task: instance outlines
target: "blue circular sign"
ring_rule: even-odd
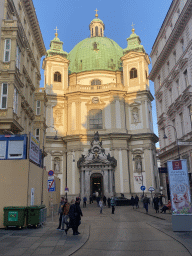
[[[145,186],[141,186],[140,188],[143,192],[146,188]]]
[[[53,176],[54,175],[54,171],[52,170],[51,169],[48,173],[49,176]]]

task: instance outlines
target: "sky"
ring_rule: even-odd
[[[127,43],[126,39],[130,36],[132,27],[131,28],[132,23],[135,24],[135,33],[140,36],[141,43],[144,47],[147,54],[150,55],[154,43],[171,3],[173,0],[95,0],[93,1],[89,0],[33,0],[34,5],[46,48],[48,50],[50,45],[50,41],[54,38],[55,28],[58,27],[58,37],[64,43],[63,46],[64,51],[69,52],[73,49],[75,45],[84,39],[90,36],[89,25],[91,21],[95,18],[95,10],[98,9],[98,17],[105,23],[105,36],[117,42],[123,49],[127,47]],[[155,99],[152,103],[154,131],[158,137],[156,110]],[[154,86],[152,81],[150,81],[150,89],[153,96],[154,96]],[[44,87],[43,72],[41,67],[42,79],[39,86]],[[149,73],[152,67],[150,63],[149,68]]]

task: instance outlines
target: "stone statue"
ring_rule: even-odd
[[[99,141],[99,135],[98,130],[94,135],[94,139],[95,141]]]
[[[54,169],[55,173],[59,173],[60,171],[60,164],[59,159],[55,159],[54,165]]]
[[[133,121],[134,123],[139,122],[139,117],[137,109],[134,109],[132,113],[133,117]]]
[[[142,165],[141,158],[137,158],[136,163],[136,172],[141,172],[142,168]]]

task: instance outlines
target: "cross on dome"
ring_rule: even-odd
[[[96,11],[95,17],[98,18],[98,14],[96,13],[100,10],[97,10],[97,7],[95,11]]]
[[[132,26],[131,24],[132,28],[132,32],[133,34],[135,30],[134,27],[135,23],[134,25],[132,21]]]
[[[56,25],[56,29],[53,30],[56,30],[55,37],[56,35],[56,39],[58,37],[58,33],[56,32],[59,30]]]

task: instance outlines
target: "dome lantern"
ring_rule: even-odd
[[[91,37],[104,37],[104,32],[105,26],[102,20],[101,21],[98,17],[97,11],[99,10],[96,9],[95,19],[92,20],[89,26]]]

